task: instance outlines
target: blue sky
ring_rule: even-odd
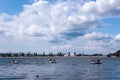
[[[107,0],[109,1],[101,0],[50,0],[0,0],[0,46],[0,52],[27,52],[31,51],[32,52],[36,52],[40,53],[44,51],[45,52],[55,52],[55,53],[60,51],[63,52],[70,52],[68,51],[74,52],[91,54],[94,53],[100,53],[107,54],[111,52],[115,52],[116,50],[120,49],[119,44],[120,46],[120,31],[119,33],[120,27],[119,25],[120,21],[120,0]]]
[[[23,5],[27,4],[31,4],[32,2],[29,0],[11,0],[13,1],[7,0],[0,0],[0,13],[7,13],[11,15],[18,14],[23,10]]]

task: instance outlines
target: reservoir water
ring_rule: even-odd
[[[0,80],[120,80],[120,58],[99,58],[101,59],[103,63],[101,64],[90,64],[89,59],[90,58],[55,58],[55,59],[57,63],[53,64],[52,64],[48,62],[48,58],[17,58],[18,61],[18,64],[12,64],[12,61],[16,59],[16,58],[0,58]]]

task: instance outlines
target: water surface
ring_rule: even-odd
[[[0,80],[120,80],[120,58],[101,58],[101,59],[103,63],[98,65],[96,64],[90,64],[88,60],[90,59],[86,58],[55,58],[57,63],[53,64],[49,63],[47,59],[49,58],[18,58],[19,64],[12,64],[11,61],[17,58],[0,58]]]

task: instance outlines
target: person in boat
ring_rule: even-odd
[[[56,63],[56,61],[57,60],[53,59],[53,62]]]
[[[55,59],[49,59],[47,60],[51,63],[56,63]]]
[[[101,60],[97,59],[97,62],[100,63],[100,61]]]
[[[48,59],[48,61],[52,61],[52,59]]]
[[[96,62],[96,59],[91,59],[90,61],[92,62]]]
[[[99,64],[103,63],[99,60],[101,59],[94,59],[90,61],[90,63],[95,64]]]

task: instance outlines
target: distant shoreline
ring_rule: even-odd
[[[33,57],[0,57],[1,58],[106,58],[108,56],[66,56],[68,57],[60,56],[35,56],[37,57],[33,56],[35,57],[31,56]]]

